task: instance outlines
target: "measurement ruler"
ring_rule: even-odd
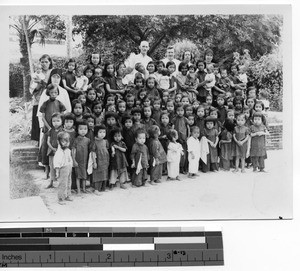
[[[94,227],[90,228],[68,227],[54,228],[44,228],[0,229],[0,267],[112,267],[145,266],[191,266],[224,265],[222,231],[204,231],[204,228],[163,227],[115,228]]]

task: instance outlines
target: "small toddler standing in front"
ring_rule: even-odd
[[[190,178],[194,178],[199,175],[197,174],[199,166],[200,154],[200,143],[199,141],[200,131],[199,127],[195,126],[194,125],[191,129],[191,135],[188,139],[187,141],[188,153],[188,160],[189,162],[188,173],[189,171],[188,176]]]
[[[167,166],[168,176],[167,180],[175,180],[182,181],[179,177],[180,165],[181,156],[183,155],[183,149],[181,144],[177,142],[178,138],[178,134],[176,130],[172,129],[171,129],[168,134],[168,138],[170,141],[168,145],[167,158]]]
[[[132,161],[131,168],[135,170],[134,171],[132,175],[132,185],[136,187],[139,187],[145,185],[147,178],[147,170],[149,166],[149,152],[147,146],[145,145],[146,139],[146,132],[143,128],[138,128],[135,133],[135,137],[136,143],[133,145],[130,156]]]
[[[69,148],[70,140],[70,135],[66,132],[62,131],[57,134],[58,146],[53,159],[53,165],[55,172],[56,177],[59,184],[57,188],[58,190],[58,200],[59,204],[64,205],[64,201],[72,201],[71,196],[71,182],[72,168],[73,164],[72,159],[71,152]]]
[[[163,168],[163,164],[168,161],[167,160],[166,154],[164,150],[162,145],[158,139],[160,135],[160,130],[158,126],[156,125],[152,125],[148,131],[149,135],[149,143],[150,165],[150,184],[158,183],[162,182],[160,180],[162,176]]]

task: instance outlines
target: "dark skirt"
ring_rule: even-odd
[[[31,140],[39,141],[40,135],[40,130],[39,123],[37,115],[38,105],[34,105],[32,109],[32,121],[31,136]]]

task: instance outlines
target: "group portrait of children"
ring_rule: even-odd
[[[49,181],[46,188],[53,189],[55,183],[59,183],[56,188],[60,205],[72,200],[72,193],[93,193],[98,195],[107,190],[112,190],[118,185],[123,189],[153,185],[158,185],[163,181],[184,181],[185,177],[197,180],[205,173],[212,172],[219,174],[224,171],[247,173],[250,169],[258,174],[265,172],[266,146],[266,137],[268,133],[268,126],[266,114],[269,108],[266,91],[258,89],[256,84],[247,79],[247,63],[235,63],[225,66],[213,62],[213,50],[207,49],[203,54],[203,58],[195,59],[191,51],[185,50],[180,60],[175,58],[174,46],[166,47],[166,58],[159,60],[155,60],[148,56],[149,44],[146,40],[140,43],[140,52],[126,62],[102,62],[101,55],[98,51],[92,52],[84,65],[80,65],[75,58],[67,59],[64,70],[53,67],[53,62],[50,56],[46,54],[42,55],[32,77],[31,89],[34,99],[32,126],[32,139],[39,142],[39,163],[45,167],[46,177]]]

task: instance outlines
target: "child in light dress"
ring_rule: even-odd
[[[43,82],[45,79],[45,75],[42,71],[42,67],[40,63],[39,62],[36,66],[36,68],[35,72],[31,75],[32,81],[30,85],[30,92],[33,93],[33,91],[37,88],[38,84],[35,80]]]
[[[70,139],[69,133],[65,132],[66,131],[62,131],[57,134],[58,147],[53,159],[53,164],[55,171],[55,175],[57,180],[59,184],[57,188],[58,196],[58,200],[59,204],[65,204],[64,200],[65,201],[72,201],[71,194],[71,180],[73,161],[72,162],[71,150],[69,149]]]
[[[191,135],[188,139],[187,141],[188,153],[188,160],[189,162],[188,173],[189,171],[188,176],[190,178],[194,178],[199,175],[197,174],[199,166],[200,154],[200,143],[199,141],[200,131],[199,127],[195,126],[194,125],[191,129]]]
[[[177,130],[171,129],[167,135],[169,140],[167,155],[167,167],[168,175],[167,180],[176,180],[181,181],[180,176],[179,178],[180,164],[181,157],[183,154],[183,149],[181,144],[177,142],[178,136]]]
[[[76,80],[73,85],[74,89],[78,91],[86,91],[88,86],[88,81],[89,81],[87,77],[83,74],[83,67],[81,66],[77,66],[75,70],[75,78]]]
[[[212,89],[215,85],[216,81],[214,71],[214,67],[211,63],[210,65],[207,65],[207,74],[205,75],[205,79],[206,83],[205,87],[208,93],[208,94],[212,95],[212,91],[211,91]]]

